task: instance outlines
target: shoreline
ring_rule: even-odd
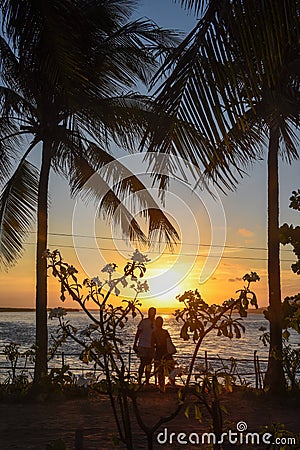
[[[35,312],[36,310],[35,308],[21,307],[0,307],[0,313],[3,312]],[[268,308],[266,307],[260,307],[257,309],[252,309],[247,310],[248,315],[249,314],[263,314],[263,312]],[[174,313],[174,308],[161,308],[163,309],[159,310],[159,314],[169,314],[169,315]],[[83,311],[79,308],[71,308],[69,307],[65,308],[62,306],[67,312],[79,312]],[[47,311],[49,311],[54,308],[47,308]],[[99,311],[96,309],[91,309],[91,311]],[[141,311],[145,314],[146,314],[146,311]]]
[[[0,313],[3,312],[35,312],[36,310],[35,308],[17,307],[0,307]],[[63,308],[68,312],[79,312],[82,311],[78,308]],[[49,311],[54,308],[47,308],[47,311]]]

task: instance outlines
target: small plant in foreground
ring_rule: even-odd
[[[190,383],[198,352],[203,341],[208,334],[217,330],[217,336],[223,336],[230,339],[234,337],[240,338],[245,329],[242,323],[242,318],[247,316],[247,309],[251,306],[258,307],[256,295],[250,288],[251,283],[258,281],[260,279],[256,272],[252,272],[249,274],[245,274],[243,280],[247,282],[243,289],[236,291],[239,295],[237,299],[232,298],[224,302],[220,305],[216,304],[210,305],[203,300],[198,290],[192,291],[187,291],[183,294],[176,297],[185,307],[181,310],[175,310],[175,316],[177,321],[182,323],[181,331],[180,335],[182,339],[189,340],[191,335],[196,345],[191,360],[185,385],[185,389],[180,394],[180,400],[183,405]],[[221,436],[223,423],[222,416],[222,408],[219,398],[221,392],[223,388],[219,381],[222,375],[225,383],[224,385],[227,390],[231,391],[231,377],[226,373],[209,372],[206,367],[201,380],[194,388],[194,394],[198,400],[195,404],[196,418],[201,418],[199,404],[203,404],[212,418],[213,428],[217,436]],[[214,449],[220,449],[219,445],[215,444]],[[238,313],[240,317],[236,318],[233,313]]]
[[[210,417],[212,426],[212,430],[218,441],[222,435],[223,429],[223,412],[227,413],[226,408],[221,404],[220,397],[223,392],[232,392],[231,376],[222,370],[224,369],[216,370],[205,369],[198,378],[193,390],[193,395],[196,399],[192,404],[190,403],[185,410],[185,416],[189,418],[192,405],[194,408],[194,417],[201,422],[202,420],[202,415],[203,407]],[[214,448],[217,449],[221,448],[218,444],[214,444]]]
[[[122,334],[126,329],[126,325],[130,316],[135,316],[140,313],[140,304],[137,299],[140,293],[149,289],[147,282],[141,281],[146,271],[145,263],[148,261],[147,257],[136,251],[124,268],[122,276],[116,273],[116,263],[107,264],[101,271],[107,278],[103,281],[96,277],[84,280],[82,284],[78,283],[76,269],[62,260],[61,253],[57,250],[46,254],[49,262],[48,267],[60,282],[61,301],[65,300],[67,295],[77,302],[92,322],[81,332],[64,319],[65,311],[61,308],[57,308],[49,314],[53,317],[58,318],[63,338],[71,338],[82,347],[81,360],[88,364],[92,362],[97,364],[105,376],[92,388],[108,393],[120,439],[126,445],[127,449],[133,449],[132,420],[129,402],[131,402],[136,421],[147,437],[148,450],[153,449],[154,434],[160,426],[176,417],[182,407],[185,390],[180,398],[182,398],[175,410],[166,416],[158,418],[157,422],[150,426],[146,424],[141,414],[138,398],[141,389],[134,381],[122,353]],[[246,311],[250,303],[256,306],[256,298],[254,293],[249,289],[250,283],[259,279],[256,273],[243,277],[248,284],[244,289],[240,290],[238,300],[230,299],[222,305],[207,305],[197,294],[193,297],[185,294],[181,301],[185,303],[185,310],[176,312],[177,319],[184,322],[181,334],[183,338],[189,338],[188,332],[193,331],[194,338],[198,338],[187,376],[186,386],[188,388],[198,349],[203,339],[211,330],[217,330],[230,339],[232,331],[239,338],[244,328],[238,319],[234,319],[232,315],[233,311],[237,310],[242,318],[246,315]],[[119,296],[122,288],[129,287],[135,291],[134,300],[122,300],[122,305],[114,306],[109,300],[111,295]],[[97,311],[93,311],[96,305]]]
[[[248,284],[242,289],[236,292],[240,294],[237,299],[231,298],[225,301],[220,305],[216,304],[208,305],[202,298],[197,289],[194,291],[187,291],[183,294],[176,297],[178,301],[184,304],[184,309],[175,311],[175,317],[178,322],[183,322],[181,329],[180,335],[183,340],[190,340],[190,333],[195,344],[196,344],[189,368],[188,381],[190,380],[199,349],[205,337],[215,329],[217,332],[217,336],[223,336],[231,339],[234,337],[241,338],[241,333],[246,330],[242,323],[242,318],[247,316],[247,310],[250,305],[258,308],[257,299],[255,293],[250,290],[250,284],[260,280],[256,272],[244,275],[243,279]],[[239,314],[239,318],[233,317],[235,312]]]
[[[34,362],[35,352],[34,347],[26,351],[22,352],[20,350],[20,345],[15,342],[11,342],[5,345],[3,352],[6,358],[10,365],[10,368],[8,372],[8,377],[5,384],[9,385],[10,384],[16,388],[20,388],[24,387],[29,383],[28,376],[29,378],[27,366],[28,362]],[[21,360],[24,361],[22,365],[20,364]]]
[[[137,399],[141,388],[137,385],[129,369],[128,364],[122,352],[123,341],[122,336],[129,318],[141,314],[139,309],[141,305],[136,298],[143,292],[148,291],[149,287],[147,281],[141,281],[146,271],[145,263],[149,261],[147,257],[136,251],[132,255],[131,260],[125,265],[122,276],[116,273],[117,266],[113,263],[106,265],[101,271],[106,278],[102,281],[98,276],[91,279],[85,279],[82,284],[78,283],[77,276],[77,269],[63,261],[60,253],[58,250],[46,253],[49,263],[48,267],[60,283],[61,300],[64,301],[68,295],[79,304],[91,322],[85,329],[80,331],[73,326],[64,318],[65,312],[63,308],[56,308],[50,312],[50,318],[58,318],[61,335],[58,339],[60,343],[67,338],[71,338],[82,347],[81,360],[87,364],[91,363],[96,364],[104,376],[90,387],[100,392],[108,394],[111,404],[120,440],[126,445],[127,449],[133,449],[132,420],[132,414],[129,405],[131,401],[136,421],[147,437],[148,449],[152,449],[154,432],[161,424],[171,420],[174,416],[159,417],[157,423],[150,427],[144,422]],[[129,287],[135,292],[133,300],[122,300],[122,305],[115,306],[109,302],[111,294],[117,297],[121,294],[121,289]]]

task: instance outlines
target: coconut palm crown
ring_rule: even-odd
[[[280,156],[290,163],[298,158],[300,107],[300,44],[299,1],[289,0],[177,0],[181,5],[200,16],[197,24],[165,62],[156,77],[169,71],[169,77],[158,90],[157,105],[171,116],[169,121],[161,121],[147,131],[152,137],[152,149],[164,148],[166,152],[178,153],[204,168],[205,175],[223,188],[234,188],[250,163],[263,156],[267,146],[268,170],[268,250],[269,314],[271,339],[268,369],[265,380],[266,388],[275,391],[284,389],[284,377],[282,365],[282,321],[279,253],[279,199],[278,161]],[[175,144],[173,137],[177,119],[197,129],[202,138],[201,145],[189,138],[189,134],[182,134]]]
[[[157,66],[157,60],[176,44],[176,35],[160,29],[150,21],[143,20],[129,21],[135,2],[118,0],[108,1],[86,1],[56,0],[37,2],[26,0],[21,2],[2,0],[0,6],[2,17],[2,34],[0,38],[0,169],[2,188],[0,200],[0,264],[5,267],[11,266],[22,253],[24,240],[37,217],[36,290],[36,337],[37,353],[35,369],[35,381],[39,382],[47,371],[47,273],[46,260],[43,256],[47,248],[49,183],[51,169],[68,179],[73,195],[85,188],[89,178],[107,163],[114,161],[112,142],[134,151],[137,147],[137,142],[152,114],[147,98],[132,92],[138,83],[147,83]],[[135,239],[147,240],[136,221],[122,203],[123,197],[131,192],[143,191],[144,187],[140,181],[119,163],[118,170],[112,170],[102,182],[106,188],[112,176],[117,189],[110,189],[101,204],[102,211],[110,218],[118,210],[116,217],[124,233]],[[149,219],[149,233],[159,230],[170,243],[178,238],[176,230],[148,194],[139,197],[144,215]],[[35,166],[30,158],[33,150],[40,153],[40,166]],[[89,184],[89,195],[94,188]],[[124,171],[128,175],[124,181]]]

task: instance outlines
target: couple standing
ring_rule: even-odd
[[[153,357],[155,374],[157,374],[158,384],[161,391],[165,392],[165,373],[169,373],[174,367],[174,362],[172,355],[176,350],[172,343],[169,332],[163,328],[163,318],[159,316],[155,321],[156,308],[150,307],[148,311],[148,317],[140,321],[135,337],[133,348],[141,360],[138,371],[138,381],[141,385],[144,371],[145,371],[145,383],[149,384],[151,373],[151,368]],[[170,350],[170,346],[174,348]]]

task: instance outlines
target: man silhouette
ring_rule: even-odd
[[[140,363],[138,371],[138,383],[141,384],[144,371],[145,371],[145,383],[149,384],[150,377],[151,371],[151,366],[153,358],[154,348],[153,350],[152,334],[154,330],[155,322],[156,308],[150,307],[148,310],[148,317],[141,320],[138,326],[134,341],[133,350],[136,352],[140,359]]]

